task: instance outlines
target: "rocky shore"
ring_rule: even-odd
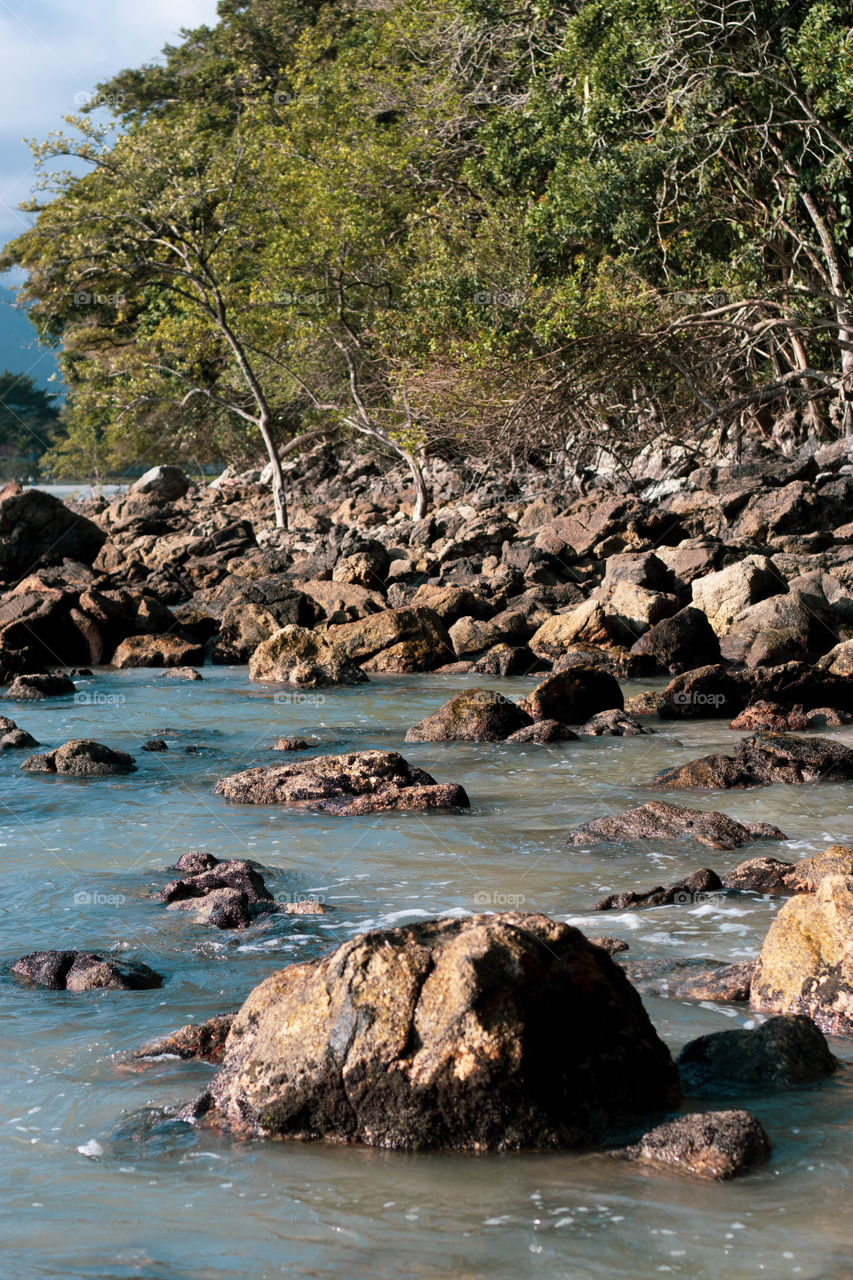
[[[208,1089],[182,1114],[242,1134],[480,1150],[600,1145],[629,1161],[722,1180],[768,1160],[771,1136],[742,1108],[673,1115],[716,1083],[735,1092],[747,1079],[776,1089],[819,1079],[836,1068],[823,1035],[853,1036],[853,849],[842,843],[799,863],[786,856],[782,829],[737,818],[737,798],[745,788],[853,782],[853,752],[828,733],[853,721],[853,454],[844,441],[798,457],[699,467],[675,480],[603,485],[588,493],[556,492],[542,472],[503,482],[433,466],[433,510],[423,521],[408,520],[400,478],[370,459],[321,447],[288,465],[292,518],[288,532],[271,526],[269,493],[255,472],[198,486],[176,467],[156,467],[119,498],[64,505],[48,494],[9,486],[0,493],[0,678],[3,696],[17,704],[74,695],[76,673],[93,666],[160,668],[192,681],[205,665],[248,664],[248,680],[305,691],[363,684],[380,673],[469,673],[472,684],[408,727],[405,742],[436,744],[427,772],[394,750],[319,755],[298,737],[279,740],[280,751],[308,753],[220,778],[216,804],[296,806],[348,818],[400,810],[445,811],[434,820],[459,822],[476,801],[442,766],[442,743],[540,744],[672,732],[682,721],[716,718],[731,732],[731,751],[690,759],[641,780],[649,801],[621,812],[605,812],[566,833],[568,851],[647,842],[726,851],[761,842],[750,860],[600,900],[595,911],[665,906],[703,894],[773,893],[780,907],[756,962],[666,976],[613,957],[620,948],[538,914],[498,913],[359,935],[322,959],[272,973],[237,1013],[163,1039],[140,1052],[215,1061],[219,1068]],[[215,929],[241,930],[279,909],[257,864],[193,851],[179,860],[159,902]],[[676,1064],[649,1021],[638,994],[650,985],[681,998],[746,1003],[771,1019],[736,1043],[686,1047]],[[118,966],[95,952],[31,951],[10,963],[17,980],[65,992],[156,986],[160,975],[131,959]],[[83,778],[134,777],[135,757],[89,738],[53,743],[22,761],[26,773]],[[536,688],[518,700],[476,683],[517,674],[536,678]],[[4,716],[0,748],[38,747],[25,728]],[[726,790],[734,813],[676,802]],[[655,678],[656,690],[626,696],[626,679]],[[139,749],[168,749],[161,737]]]

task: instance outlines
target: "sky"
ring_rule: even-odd
[[[30,194],[34,176],[29,147],[23,139],[44,139],[51,131],[63,128],[63,115],[76,113],[96,85],[126,67],[155,61],[165,43],[177,43],[180,29],[215,23],[217,0],[0,0],[0,53],[3,62],[0,77],[0,245],[28,226],[30,220],[15,207]],[[8,276],[0,281],[0,367],[28,373],[42,386],[55,368],[51,355],[32,346],[35,336],[26,318],[11,311],[9,286],[16,282]]]

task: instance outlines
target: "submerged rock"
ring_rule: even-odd
[[[31,756],[20,765],[23,771],[86,777],[120,775],[136,770],[134,758],[126,752],[115,750],[93,740],[72,740],[47,753]]]
[[[182,873],[180,878],[169,882],[160,893],[160,899],[173,908],[192,911],[198,919],[221,929],[245,928],[259,915],[277,910],[273,897],[267,888],[263,877],[253,864],[245,860],[231,859],[221,861],[202,851],[193,851],[182,856],[175,868]]]
[[[427,922],[355,937],[321,960],[290,966],[270,976],[253,991],[234,1021],[221,1068],[206,1092],[186,1112],[233,1131],[268,1136],[333,1139],[393,1148],[427,1147],[470,1149],[554,1148],[587,1144],[617,1123],[672,1105],[678,1096],[677,1075],[668,1051],[656,1034],[638,996],[616,964],[575,929],[542,916],[511,913]]]
[[[751,1002],[757,1009],[806,1014],[827,1034],[853,1035],[853,876],[830,876],[821,882],[814,893],[798,894],[782,906],[765,939],[759,955],[751,991]]]
[[[636,736],[654,733],[653,729],[645,726],[633,715],[628,712],[617,710],[609,710],[598,713],[579,728],[578,732],[580,736]]]
[[[307,803],[327,811],[342,814],[363,814],[392,809],[449,809],[468,808],[470,803],[463,788],[456,784],[437,784],[431,775],[411,765],[398,753],[383,751],[362,751],[334,756],[320,756],[286,765],[252,768],[219,780],[214,791],[232,802],[247,804]]]
[[[761,893],[771,893],[787,890],[787,877],[796,864],[770,857],[758,857],[744,861],[723,876],[722,882],[725,889],[751,891]]]
[[[116,989],[133,990],[154,988],[162,985],[163,977],[141,962],[108,958],[95,953],[80,951],[62,951],[50,950],[30,953],[18,959],[10,968],[13,974],[34,984],[52,989],[79,992],[100,989]]]
[[[726,1180],[749,1171],[769,1159],[771,1147],[765,1131],[757,1119],[744,1109],[683,1115],[646,1133],[639,1142],[614,1153],[620,1157],[671,1171],[711,1180]]]
[[[835,740],[817,737],[797,738],[784,734],[766,732],[744,739],[738,743],[733,756],[715,754],[702,757],[660,772],[648,784],[656,789],[725,789],[771,785],[779,782],[795,785],[824,780],[853,780],[853,751]]]
[[[17,676],[5,692],[7,698],[17,700],[37,700],[54,697],[73,695],[77,689],[72,680],[64,675],[34,673]]]
[[[685,1089],[690,1092],[719,1090],[735,1085],[751,1085],[781,1089],[812,1082],[830,1075],[840,1065],[831,1053],[823,1033],[809,1017],[798,1015],[774,1017],[755,1029],[735,1029],[705,1035],[687,1043],[676,1060]]]
[[[625,704],[619,682],[608,671],[592,666],[573,666],[563,671],[546,677],[519,705],[532,720],[553,719],[566,724],[581,724],[602,711],[621,710]]]
[[[686,905],[705,898],[709,894],[723,889],[723,885],[718,875],[711,869],[705,868],[697,871],[685,879],[667,887],[657,886],[649,890],[636,892],[632,891],[610,895],[597,902],[592,909],[596,911],[615,910],[666,905]]]
[[[747,962],[728,963],[721,961],[705,959],[688,960],[667,958],[653,958],[645,961],[630,960],[623,965],[630,980],[642,994],[652,994],[671,998],[730,1003],[743,1003],[749,1000],[754,964]]]
[[[218,1015],[197,1024],[188,1024],[171,1033],[148,1042],[135,1052],[134,1058],[153,1058],[163,1056],[172,1056],[185,1060],[198,1060],[216,1063],[221,1062],[229,1032],[236,1014],[229,1013],[224,1015]]]
[[[530,725],[532,720],[515,702],[503,695],[486,689],[475,688],[458,693],[407,731],[405,742],[470,741],[474,742],[503,741],[518,730]]]
[[[525,726],[510,735],[505,741],[513,743],[546,743],[579,740],[579,734],[558,721],[550,719],[544,719]]]
[[[662,801],[654,801],[619,814],[592,820],[571,831],[568,836],[568,844],[575,845],[647,839],[664,840],[694,839],[712,848],[729,849],[740,847],[752,840],[767,838],[782,840],[788,839],[779,829],[764,823],[741,823],[721,812],[692,809]]]

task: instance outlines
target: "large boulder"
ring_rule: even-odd
[[[767,598],[787,591],[787,583],[771,559],[765,556],[753,555],[692,582],[692,600],[694,606],[704,612],[718,637],[725,636],[731,629],[737,616],[747,607]]]
[[[567,838],[569,845],[584,845],[652,839],[662,841],[691,839],[714,848],[731,849],[740,847],[751,841],[764,838],[783,840],[788,839],[779,829],[764,823],[741,823],[721,812],[692,809],[662,801],[653,801],[636,808],[585,823],[570,832]]]
[[[785,877],[786,888],[794,892],[816,892],[820,884],[831,876],[846,876],[853,877],[853,846],[832,845],[817,854],[802,860],[792,866]]]
[[[357,936],[324,958],[276,971],[252,992],[234,1020],[220,1071],[188,1113],[238,1133],[347,1141],[391,1148],[508,1149],[587,1145],[614,1126],[673,1104],[679,1095],[675,1068],[628,980],[603,949],[593,946],[574,928],[539,915],[508,913],[433,921]]]
[[[751,1001],[757,1009],[785,1013],[801,1013],[811,1018],[826,1034],[853,1035],[853,876],[829,876],[818,885],[815,893],[799,894],[784,904],[773,922],[761,948],[752,984]]]
[[[0,499],[0,579],[8,581],[19,579],[41,564],[58,564],[67,558],[90,566],[106,540],[106,534],[87,518],[70,510],[55,497],[39,490],[31,489],[18,493],[12,492]]]
[[[449,809],[468,808],[469,801],[464,789],[456,784],[439,784],[425,771],[412,766],[396,752],[373,750],[334,756],[319,756],[285,765],[252,768],[219,780],[214,792],[233,802],[247,804],[309,804],[319,809],[340,814],[362,814],[395,809]]]
[[[598,667],[577,665],[546,677],[519,705],[532,720],[551,719],[570,724],[579,724],[587,721],[602,711],[623,709],[624,699],[618,682],[612,674]]]
[[[155,988],[162,985],[162,977],[145,964],[135,961],[102,956],[92,952],[51,950],[31,953],[21,957],[11,965],[11,974],[33,984],[55,990],[82,992],[101,989],[134,990]]]
[[[130,636],[121,642],[113,654],[111,662],[116,668],[185,667],[204,662],[204,647],[173,634],[156,635],[152,634]]]
[[[388,664],[378,664],[374,669],[404,671],[431,670],[453,660],[455,655],[448,632],[437,615],[425,607],[389,610],[349,623],[329,627],[324,634],[337,653],[339,660],[360,663],[370,659],[375,664],[381,655],[391,654]]]
[[[518,730],[530,725],[531,719],[515,702],[501,694],[485,689],[470,689],[457,694],[408,730],[405,738],[406,742],[467,741],[504,741]]]
[[[703,1113],[691,1113],[664,1124],[645,1134],[639,1142],[613,1154],[665,1170],[711,1180],[726,1180],[747,1172],[768,1160],[771,1148],[763,1127],[749,1112],[740,1109]]]
[[[529,647],[539,657],[556,659],[574,644],[585,643],[596,645],[632,645],[637,637],[636,632],[618,615],[608,612],[600,602],[589,599],[567,612],[554,615],[542,622],[529,641]]]
[[[701,666],[720,663],[720,643],[704,612],[694,607],[688,607],[656,623],[632,646],[631,651],[635,655],[648,657],[653,660],[657,669],[676,674]]]
[[[724,637],[721,648],[724,656],[732,660],[745,662],[748,667],[774,667],[790,661],[810,661],[831,649],[838,637],[807,603],[799,592],[793,591],[786,595],[774,596],[744,609],[736,617]]]
[[[10,699],[24,701],[40,700],[48,698],[73,695],[77,688],[68,676],[61,674],[44,674],[36,673],[17,676],[5,692],[5,696]]]
[[[85,777],[120,775],[135,771],[136,765],[133,757],[126,752],[115,750],[93,740],[70,740],[60,747],[46,753],[29,757],[20,765],[23,771]]]
[[[676,1060],[686,1092],[692,1093],[728,1089],[735,1085],[782,1089],[818,1080],[833,1073],[839,1064],[830,1051],[824,1035],[812,1020],[802,1015],[773,1017],[759,1027],[751,1029],[733,1029],[704,1035],[686,1044]]]
[[[327,632],[312,631],[293,625],[286,625],[260,644],[249,659],[249,673],[252,680],[287,683],[302,687],[317,687],[366,683],[368,678],[354,662],[343,657],[337,647],[329,642]]]
[[[795,737],[786,734],[767,732],[739,740],[733,756],[714,753],[662,771],[655,775],[649,785],[662,790],[679,789],[725,789],[768,785],[782,783],[797,785],[825,780],[853,780],[853,750],[832,739],[816,737]]]
[[[129,493],[147,495],[165,502],[174,501],[183,497],[188,491],[192,483],[181,469],[172,465],[158,465],[148,470],[130,486]]]

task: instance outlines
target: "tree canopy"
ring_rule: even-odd
[[[643,449],[763,433],[789,448],[806,438],[853,432],[853,318],[850,301],[853,26],[842,0],[588,0],[584,1],[439,0],[333,4],[310,0],[224,0],[217,26],[191,32],[156,65],[120,72],[101,92],[113,106],[118,137],[84,116],[35,149],[45,174],[33,226],[8,247],[3,262],[27,267],[30,313],[46,339],[62,343],[70,432],[106,441],[113,455],[249,455],[262,440],[272,467],[280,523],[286,518],[278,458],[288,442],[321,432],[358,433],[408,461],[422,514],[427,500],[419,463],[432,450],[495,460],[556,449],[595,466],[605,455],[625,467]],[[82,178],[54,168],[69,154],[89,163]]]

